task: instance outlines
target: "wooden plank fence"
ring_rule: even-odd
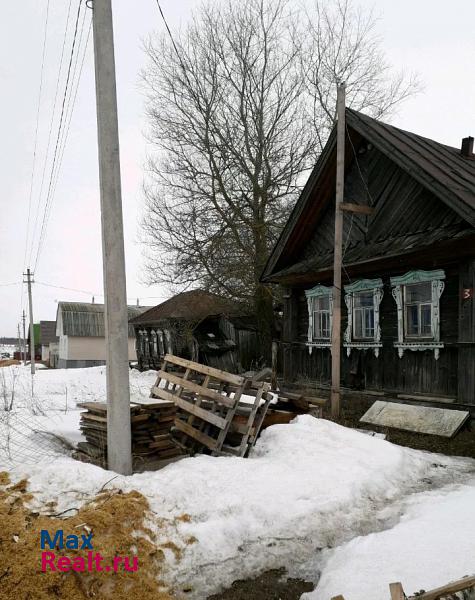
[[[451,595],[459,592],[475,588],[475,576],[470,576],[459,579],[441,587],[412,596],[407,596],[404,591],[402,584],[399,582],[389,584],[390,600],[448,600],[452,597]],[[346,600],[343,595],[333,596],[331,600]]]

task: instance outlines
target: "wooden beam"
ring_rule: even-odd
[[[209,436],[199,431],[186,423],[182,421],[177,418],[175,421],[175,427],[182,432],[193,438],[201,443],[211,450],[216,450],[217,441]]]
[[[228,407],[232,407],[236,404],[235,400],[224,395],[193,382],[164,371],[160,370],[158,374],[160,378],[168,381],[183,389],[191,391],[199,396],[203,396]],[[159,395],[156,387],[152,391],[158,395]]]
[[[390,583],[389,586],[391,598],[391,600],[406,600],[406,597],[401,583],[399,582],[395,582],[397,583]]]
[[[236,375],[205,365],[198,363],[173,355],[167,354],[164,359],[164,362],[174,364],[209,376],[239,386],[243,385],[245,378],[237,375]]]
[[[223,429],[226,427],[227,423],[225,419],[207,410],[193,404],[181,398],[177,397],[175,402],[177,406],[185,411],[185,412],[190,413],[199,418],[216,426],[221,429]]]
[[[374,208],[364,205],[360,205],[352,203],[340,203],[340,210],[348,212],[370,215],[374,213]]]
[[[417,600],[438,600],[442,596],[455,593],[475,586],[475,575],[470,577],[466,577],[453,582],[441,587],[424,593],[419,596],[417,596]],[[411,597],[410,600],[415,600],[416,597]]]

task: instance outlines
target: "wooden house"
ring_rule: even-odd
[[[461,148],[451,147],[380,122],[347,108],[346,112],[345,173],[344,202],[361,205],[361,212],[344,212],[342,294],[342,385],[369,390],[448,397],[462,403],[475,404],[475,303],[473,296],[475,285],[475,162],[472,137],[464,138]],[[331,378],[331,342],[336,153],[336,134],[334,130],[307,182],[261,276],[264,282],[279,284],[284,287],[283,374],[290,381],[302,378],[327,384]]]
[[[256,335],[255,319],[240,305],[220,296],[199,289],[181,293],[135,317],[129,323],[135,328],[137,357],[140,369],[159,369],[165,354],[170,353],[228,371],[235,372],[250,368],[258,358],[256,354]]]

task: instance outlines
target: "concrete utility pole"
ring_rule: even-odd
[[[331,348],[332,360],[331,410],[332,417],[337,419],[340,415],[340,380],[341,358],[341,279],[342,257],[343,213],[341,207],[344,197],[344,170],[345,148],[345,83],[340,83],[337,87],[337,148],[336,181],[335,228],[334,255],[333,309],[332,328],[332,344]]]
[[[129,376],[128,359],[128,315],[126,293],[125,261],[121,190],[115,67],[111,0],[93,0],[93,24],[99,159],[104,283],[105,295],[105,318],[107,373],[107,424],[108,468],[124,475],[132,474]]]
[[[23,357],[24,365],[26,365],[26,317],[24,309],[23,311],[22,317],[23,327]]]
[[[32,292],[31,285],[33,282],[32,278],[33,276],[28,268],[26,273],[28,289],[29,306],[30,328],[30,341],[29,346],[30,352],[30,356],[31,374],[34,375],[35,373],[35,358],[34,335],[33,308],[32,299]]]
[[[18,342],[20,357],[20,362],[22,359],[22,348],[20,332],[20,325],[18,322]]]

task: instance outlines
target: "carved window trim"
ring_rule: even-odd
[[[304,292],[307,300],[308,320],[307,343],[310,355],[314,347],[325,348],[331,348],[331,336],[333,321],[333,288],[319,284]],[[327,338],[314,339],[313,334],[314,304],[315,306],[314,299],[328,295],[329,301],[330,334]]]
[[[397,348],[400,359],[406,350],[416,351],[433,350],[435,360],[438,360],[440,351],[444,346],[440,339],[440,298],[444,290],[445,284],[445,272],[441,270],[426,271],[420,270],[415,270],[407,273],[401,276],[391,278],[392,294],[397,306],[398,336],[398,341],[394,343],[394,347]],[[409,338],[405,337],[404,320],[405,305],[404,298],[404,287],[410,285],[431,282],[431,327],[432,335],[430,340],[424,341],[424,338],[419,339]]]
[[[348,313],[348,318],[347,327],[344,334],[344,346],[347,350],[347,356],[350,356],[352,349],[372,349],[376,357],[379,357],[379,352],[382,347],[381,339],[380,316],[380,304],[383,297],[383,283],[381,279],[364,279],[345,286],[345,301]],[[361,292],[372,292],[373,296],[374,324],[374,336],[372,340],[365,341],[354,338],[353,330],[354,316],[354,295]]]

